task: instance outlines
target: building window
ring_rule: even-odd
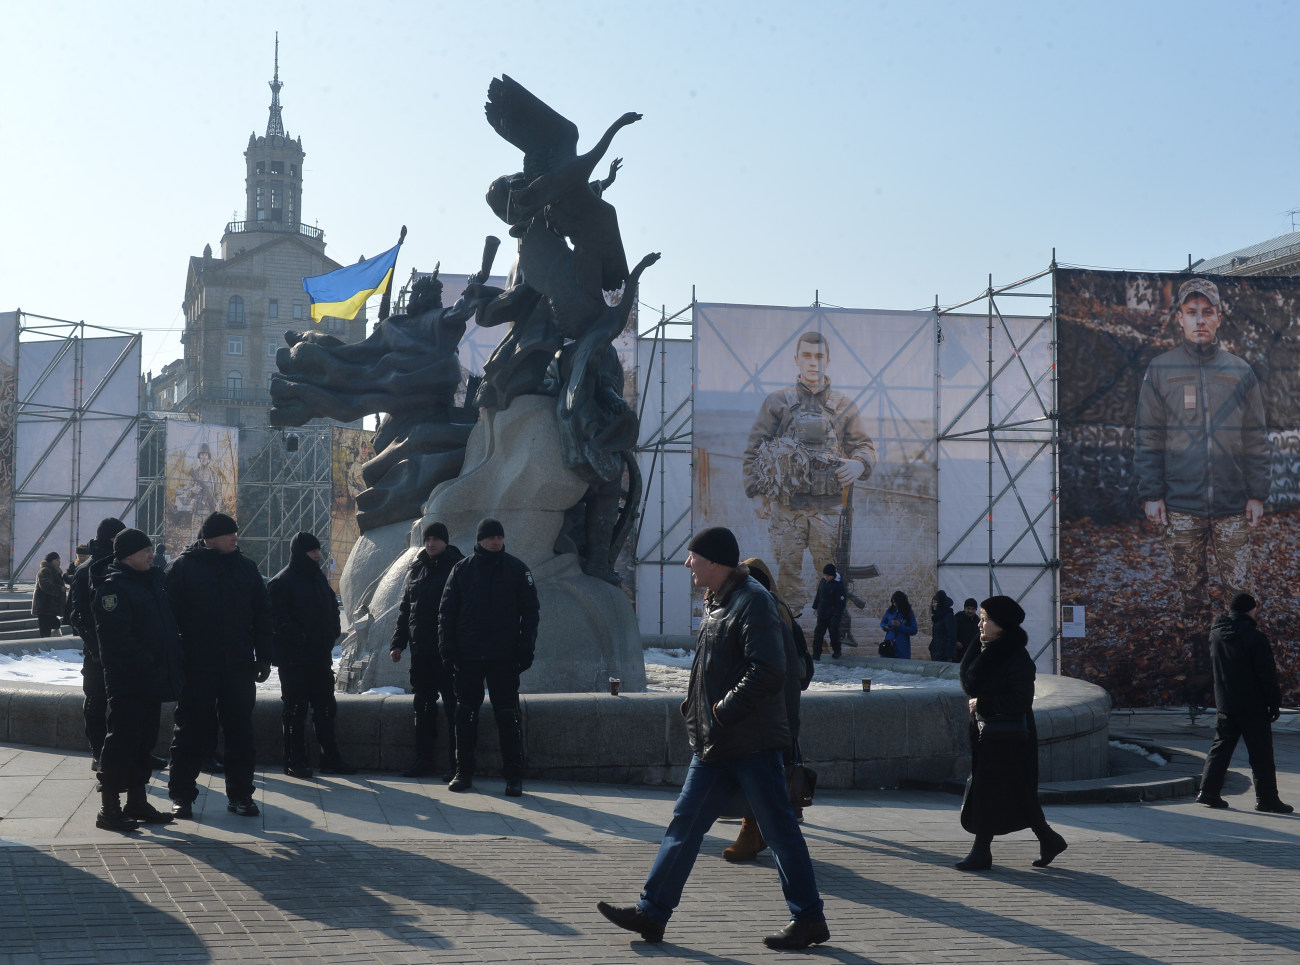
[[[243,327],[245,323],[244,306],[242,297],[236,295],[230,297],[228,303],[227,324],[231,326]]]
[[[278,184],[272,184],[270,187],[270,206],[272,210],[277,210],[281,208],[281,186]]]
[[[257,161],[255,168],[257,175],[265,175],[265,161]]]
[[[268,338],[266,341],[266,353],[268,358],[275,359],[278,348],[277,338]]]
[[[268,318],[275,319],[279,318],[279,312],[278,299],[273,298],[268,300],[267,315]]]
[[[227,380],[227,389],[233,392],[238,392],[242,390],[243,384],[243,374],[237,370],[232,370],[228,373]]]
[[[234,356],[242,356],[244,352],[243,336],[237,335],[228,335],[227,346],[227,354]]]
[[[290,176],[296,178],[298,174],[297,164],[290,164]]]
[[[272,160],[270,163],[270,174],[275,175],[282,174],[282,160]]]
[[[295,299],[293,302],[293,318],[299,320],[304,319],[303,308],[303,302],[299,299]]]

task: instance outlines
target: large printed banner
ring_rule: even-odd
[[[331,430],[331,515],[328,559],[326,565],[326,574],[335,591],[339,591],[338,581],[344,570],[348,556],[359,536],[356,514],[356,497],[366,486],[361,474],[362,466],[374,456],[372,445],[373,432],[334,426]]]
[[[935,591],[936,490],[934,409],[936,317],[933,312],[885,312],[697,303],[695,308],[697,365],[694,413],[694,531],[721,524],[735,531],[743,557],[758,556],[772,568],[779,593],[812,629],[811,603],[822,568],[832,562],[849,582],[853,645],[873,656],[883,635],[879,624],[895,591],[905,592],[922,628],[912,655],[923,656],[929,631],[929,602]]]
[[[235,517],[238,480],[238,428],[168,420],[166,429],[165,540],[168,558],[174,558],[195,541],[202,522],[211,512],[222,512]]]
[[[1300,554],[1300,279],[1062,270],[1056,272],[1060,372],[1061,603],[1071,620],[1063,621],[1062,672],[1105,686],[1120,707],[1213,703],[1207,644],[1211,623],[1240,591],[1258,600],[1257,622],[1272,641],[1287,704],[1300,698],[1297,635],[1300,599],[1295,589]]]
[[[7,580],[10,575],[12,548],[15,420],[17,395],[16,358],[18,339],[18,312],[0,312],[0,580]]]

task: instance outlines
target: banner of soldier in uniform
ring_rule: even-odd
[[[1060,424],[1061,604],[1084,616],[1062,639],[1062,672],[1100,684],[1120,706],[1205,705],[1213,702],[1208,653],[1209,627],[1236,593],[1249,592],[1260,604],[1255,618],[1272,640],[1286,703],[1300,698],[1296,636],[1300,599],[1295,590],[1300,532],[1300,279],[1095,271],[1057,270]]]
[[[195,541],[203,520],[214,511],[236,516],[238,476],[238,428],[168,420],[166,428],[166,463],[164,540],[169,558],[174,558]]]
[[[15,421],[17,393],[16,363],[18,339],[18,312],[0,312],[0,580],[7,580],[10,575],[12,544]]]
[[[361,476],[362,466],[374,456],[371,431],[336,427],[331,428],[331,505],[329,547],[329,557],[326,564],[326,574],[335,592],[339,592],[338,581],[342,574],[351,550],[359,536],[356,514],[356,496],[367,487]]]
[[[936,489],[934,428],[936,319],[934,313],[845,310],[822,307],[792,308],[696,303],[696,367],[694,413],[694,532],[711,525],[727,525],[737,535],[742,557],[760,557],[772,570],[778,594],[799,612],[810,636],[814,619],[810,606],[824,566],[832,563],[849,586],[849,653],[875,656],[883,634],[879,624],[896,590],[907,594],[925,638],[929,632],[929,602],[935,591]],[[913,643],[913,655],[925,653],[925,646]]]

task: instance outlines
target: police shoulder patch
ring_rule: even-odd
[[[528,585],[533,586],[534,584],[533,578],[530,570],[526,569],[525,572],[525,578]]]
[[[117,608],[118,602],[117,594],[106,594],[101,597],[100,601],[102,609],[109,613],[113,611]]]

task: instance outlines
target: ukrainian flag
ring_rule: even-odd
[[[387,289],[391,281],[401,243],[399,244],[381,254],[323,275],[303,279],[303,286],[311,301],[311,316],[317,323],[327,316],[352,320],[370,296]]]

